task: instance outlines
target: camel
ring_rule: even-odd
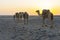
[[[23,16],[24,20],[24,24],[26,24],[27,23],[28,25],[28,18],[29,16],[27,12],[24,12]]]
[[[24,12],[19,12],[19,19],[20,21],[23,20],[23,16]]]
[[[13,14],[14,21],[15,20],[19,21],[19,13],[17,11],[14,16]]]
[[[43,11],[42,9],[42,23],[43,23],[42,27],[47,26],[46,24],[45,26],[45,19],[48,19],[51,23],[50,22],[51,26],[52,29],[53,25],[53,13],[49,12],[51,11],[49,10],[44,9]],[[39,14],[37,15],[40,15],[40,11],[39,10],[35,11]]]
[[[18,12],[20,13],[15,13],[14,18],[14,19],[18,19],[16,20],[21,21],[23,19],[24,20],[24,24],[26,24],[27,23],[28,25],[28,16],[29,16],[27,12]]]

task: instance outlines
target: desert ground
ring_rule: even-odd
[[[12,16],[0,16],[0,40],[60,40],[60,16],[54,16],[54,24],[53,28],[50,28],[49,22],[47,22],[45,23],[49,25],[46,27],[42,27],[42,18],[38,16],[29,16],[29,20],[28,24],[26,24],[24,25],[23,21],[18,22],[12,18],[14,17]]]

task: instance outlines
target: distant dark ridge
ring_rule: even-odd
[[[12,15],[0,15],[1,16],[14,16]]]
[[[56,16],[60,17],[60,15],[53,15]]]
[[[54,17],[60,17],[60,15],[54,15]],[[37,15],[31,15],[32,17]]]
[[[3,18],[1,19],[6,18],[12,18],[14,16],[12,15],[0,15],[0,18]]]
[[[0,17],[13,17],[13,15],[0,15]],[[35,17],[33,16],[37,17],[37,15],[30,15],[28,16]],[[60,15],[53,15],[56,17],[60,17]]]
[[[0,15],[1,16],[14,16],[12,15]],[[38,16],[36,15],[28,15],[31,16]]]

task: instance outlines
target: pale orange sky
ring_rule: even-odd
[[[38,14],[34,11],[39,10],[41,11],[43,9],[50,9],[53,14],[56,15],[60,15],[60,0],[0,0],[0,15],[13,15],[15,12],[26,11],[31,15],[36,15]]]

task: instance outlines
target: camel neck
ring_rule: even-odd
[[[38,12],[39,17],[40,16],[40,12]]]

